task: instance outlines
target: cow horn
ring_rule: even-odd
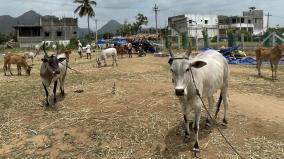
[[[174,57],[172,50],[173,49],[169,49],[170,58]]]
[[[46,51],[46,47],[45,49],[46,45],[45,41],[44,40],[43,46],[43,50],[45,54],[46,58],[48,55]]]

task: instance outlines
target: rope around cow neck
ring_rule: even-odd
[[[204,108],[206,111],[211,120],[215,121],[216,123],[216,121],[211,115],[205,105],[203,100],[202,99],[199,91],[196,85],[196,84],[192,71],[191,67],[190,69],[191,75],[193,80],[194,86],[196,90],[197,95],[200,99]],[[226,142],[238,156],[242,159],[244,159],[236,149],[228,140],[223,133],[219,127],[217,127],[218,132],[219,132]]]

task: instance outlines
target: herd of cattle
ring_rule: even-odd
[[[199,125],[201,114],[201,110],[203,103],[202,98],[207,98],[209,106],[209,113],[206,120],[206,126],[210,126],[210,125],[214,102],[213,95],[217,90],[220,90],[220,95],[215,114],[214,113],[216,119],[222,101],[223,99],[224,113],[222,123],[225,127],[227,125],[228,93],[229,66],[222,54],[214,50],[209,50],[194,57],[191,56],[191,49],[190,47],[186,53],[175,56],[171,50],[169,50],[169,59],[170,69],[172,73],[172,80],[174,84],[175,92],[181,103],[184,116],[186,130],[185,135],[186,139],[190,137],[190,133],[189,116],[192,109],[195,113],[192,127],[194,131],[195,141],[193,148],[193,156],[199,156],[200,152],[198,139]],[[46,94],[45,105],[49,106],[49,93],[48,88],[53,83],[53,102],[56,103],[56,96],[57,84],[59,81],[61,94],[64,97],[64,81],[67,73],[70,50],[63,50],[51,55],[47,55],[45,44],[43,45],[44,57],[40,60],[42,60],[40,71],[40,75],[44,89]],[[261,77],[260,67],[263,60],[267,60],[271,62],[272,78],[274,81],[277,77],[277,69],[279,61],[284,56],[284,46],[278,45],[273,48],[258,48],[256,51],[256,55],[258,74]],[[4,64],[3,68],[5,76],[8,69],[12,75],[11,68],[11,64],[15,64],[18,69],[18,75],[21,75],[21,66],[25,69],[27,75],[30,75],[31,70],[31,66],[27,64],[27,57],[32,59],[38,54],[28,53],[21,55],[10,53],[4,55]],[[102,50],[100,55],[97,57],[96,61],[99,67],[102,65],[102,60],[106,66],[106,60],[108,57],[112,57],[113,61],[112,65],[117,64],[117,48],[108,48],[108,49]]]

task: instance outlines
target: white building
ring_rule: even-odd
[[[171,17],[169,17],[168,20],[169,28],[171,32],[171,35],[174,36],[178,35],[180,33],[187,32],[190,37],[194,37],[203,38],[202,31],[205,29],[207,29],[208,36],[209,38],[218,35],[218,16],[216,15],[202,15],[184,14],[186,15],[182,15]]]

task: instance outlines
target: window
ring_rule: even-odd
[[[44,35],[45,33],[45,37],[49,37],[50,36],[50,32],[45,32]]]
[[[75,35],[78,33],[75,31],[72,33]]]
[[[241,18],[241,23],[244,23],[244,18]]]
[[[208,24],[208,20],[205,20],[205,24]]]
[[[252,23],[251,22],[251,20],[248,20],[248,24]]]
[[[57,36],[60,37],[62,36],[62,32],[61,31],[57,31]]]

